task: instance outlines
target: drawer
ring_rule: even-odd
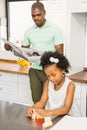
[[[27,98],[31,97],[31,92],[25,89],[26,90],[20,91],[19,92],[19,97],[29,97]]]
[[[28,84],[19,84],[19,90],[22,91],[20,90],[24,91],[26,89],[28,91],[30,91],[30,85]]]
[[[20,83],[25,84],[29,84],[30,80],[29,82],[29,78],[28,75],[18,75],[18,80],[20,85]]]
[[[0,93],[5,93],[12,94],[17,93],[17,86],[9,83],[8,85],[5,83],[1,84],[3,83],[0,83]]]
[[[23,98],[19,98],[19,102],[22,104],[26,105],[27,104],[31,106],[32,104],[33,106],[33,102],[32,99],[24,97]]]
[[[6,82],[17,82],[17,74],[13,74],[2,72],[0,72],[0,83],[1,81]]]
[[[19,102],[24,103],[28,103],[32,102],[31,90],[28,88],[30,87],[24,88],[24,86],[20,86],[19,92],[18,96]]]
[[[13,102],[17,102],[17,94],[11,95],[13,94],[0,93],[0,100],[11,101]]]

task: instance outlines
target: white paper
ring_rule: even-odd
[[[87,117],[74,117],[66,115],[66,116],[63,117],[58,123],[53,126],[50,130],[87,130]]]
[[[18,47],[13,43],[9,41],[5,40],[7,39],[1,38],[2,41],[3,39],[4,44],[9,44],[11,46],[13,54],[16,56],[23,58],[26,60],[27,60],[31,62],[35,61],[39,61],[41,57],[41,54],[42,56],[43,52],[38,51],[31,48],[28,48]]]

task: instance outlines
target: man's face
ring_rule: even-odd
[[[36,7],[33,11],[32,9],[32,18],[36,25],[40,27],[42,27],[44,25],[45,21],[45,11],[43,10],[41,10],[37,8]]]

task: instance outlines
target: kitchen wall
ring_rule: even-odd
[[[0,38],[2,37],[4,37],[5,39],[6,35],[6,31],[7,27],[6,22],[6,7],[5,9],[6,0],[0,0]],[[7,51],[3,51],[4,49],[3,47],[2,52],[0,49],[0,59],[4,58],[2,59],[9,59],[7,58],[12,59],[17,59],[17,57],[12,54],[12,53]],[[0,41],[0,48],[2,48],[2,46],[1,41],[2,43],[1,38]]]
[[[67,0],[67,19],[66,17],[67,21],[66,30],[67,34],[65,35],[67,35],[66,40],[67,38],[66,45],[66,54],[68,58],[70,61],[72,68],[71,70],[74,70],[71,72],[77,72],[83,70],[84,67],[87,67],[87,48],[86,50],[87,46],[87,0],[77,0],[75,1],[71,0]]]
[[[5,4],[6,0],[0,0],[0,19],[2,17],[6,17],[5,8]]]

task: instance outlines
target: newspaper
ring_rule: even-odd
[[[55,124],[50,130],[87,130],[87,117],[77,117],[73,116],[65,115],[62,119]]]
[[[38,61],[39,61],[43,53],[44,52],[41,52],[31,48],[25,48],[16,46],[14,43],[7,40],[3,38],[0,39],[2,40],[4,44],[7,44],[11,46],[12,52],[14,55],[22,58],[26,60],[31,62]]]

